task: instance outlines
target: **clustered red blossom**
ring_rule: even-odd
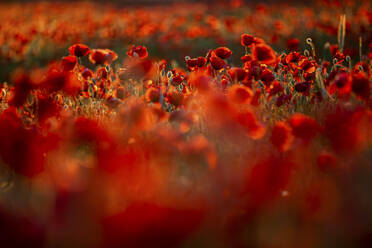
[[[300,52],[301,41],[295,38],[287,40],[288,53],[279,54],[273,48],[270,42],[251,34],[240,34],[240,50],[218,45],[192,58],[187,55],[183,67],[152,56],[152,49],[143,45],[132,45],[126,53],[76,43],[70,46],[66,56],[43,67],[30,70],[21,68],[14,71],[9,83],[1,84],[0,107],[0,171],[7,176],[9,190],[0,185],[0,247],[113,247],[215,247],[220,244],[224,247],[341,247],[343,243],[355,247],[368,247],[372,230],[368,221],[371,168],[370,157],[372,144],[371,57],[365,56],[349,63],[346,54],[335,45],[328,48],[332,58],[328,61]],[[263,14],[269,11],[262,5],[255,10]],[[232,62],[233,56],[241,57],[239,65]],[[232,28],[235,20],[228,20],[226,26]],[[211,26],[216,20],[209,16]],[[242,6],[236,0],[233,6]]]

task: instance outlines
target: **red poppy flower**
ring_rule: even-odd
[[[146,58],[148,56],[148,52],[146,47],[144,46],[134,46],[134,44],[128,52],[127,51],[128,56],[133,57],[142,58]]]
[[[191,76],[190,81],[190,85],[191,85],[197,89],[198,89],[199,92],[206,92],[208,91],[210,87],[210,83],[212,82],[213,78],[207,75],[198,73],[199,74],[193,75]]]
[[[325,172],[333,168],[335,164],[335,160],[336,160],[334,155],[330,153],[323,151],[319,154],[319,155],[316,160],[317,162],[318,167],[320,170]]]
[[[102,67],[98,69],[96,73],[97,77],[103,79],[108,79],[108,72],[105,67]]]
[[[118,55],[113,51],[109,49],[105,49],[106,55],[106,63],[108,64],[114,61],[118,58]]]
[[[255,40],[254,36],[246,34],[242,34],[241,37],[241,45],[246,47],[247,46],[252,46],[250,45],[254,44],[254,38]]]
[[[229,83],[229,80],[225,78],[222,78],[221,81],[221,85],[223,90],[225,90],[227,87]]]
[[[336,55],[336,54],[339,50],[338,45],[330,45],[330,51],[333,56]]]
[[[88,142],[92,143],[97,144],[104,142],[111,143],[110,138],[110,137],[106,131],[99,125],[97,121],[84,117],[78,117],[74,122],[74,132],[73,137],[76,138],[76,142]]]
[[[309,73],[314,73],[316,69],[316,62],[312,60],[309,60],[308,58],[304,58],[300,60],[298,64],[300,68],[301,69],[306,72]]]
[[[353,73],[364,72],[369,79],[372,73],[372,70],[370,66],[369,67],[368,63],[364,62],[360,62],[356,63],[353,69]]]
[[[107,49],[95,49],[90,52],[89,59],[93,64],[98,65],[108,64],[117,59],[117,54],[111,50]]]
[[[171,83],[173,86],[177,86],[179,85],[183,82],[184,78],[182,74],[180,73],[174,72],[173,77],[172,75]]]
[[[361,72],[357,73],[354,73],[352,77],[352,91],[360,98],[366,101],[370,98],[370,82],[365,73]]]
[[[184,99],[184,95],[182,93],[175,91],[168,93],[166,98],[168,102],[176,107],[177,107],[183,104]]]
[[[57,115],[59,111],[60,108],[52,97],[48,96],[40,95],[38,95],[38,102],[37,115],[39,123],[42,123],[49,118]]]
[[[241,61],[244,63],[248,62],[252,60],[252,56],[250,55],[245,55],[241,57]]]
[[[271,85],[269,89],[270,95],[271,96],[278,94],[282,92],[283,92],[284,88],[280,82],[278,81],[274,81]]]
[[[264,69],[260,74],[260,76],[259,76],[262,82],[268,87],[271,83],[272,82],[275,80],[275,76],[274,75],[270,70],[266,69]]]
[[[316,121],[310,117],[303,114],[298,113],[293,115],[292,115],[289,121],[293,131],[293,134],[297,137],[301,139],[306,142],[308,142],[314,138],[319,132],[320,131],[320,127]]]
[[[33,83],[30,77],[24,72],[18,71],[14,74],[13,78],[14,88],[15,86],[14,94],[12,98],[10,99],[9,104],[16,107],[22,106],[26,101],[28,96],[31,91],[33,87]]]
[[[246,130],[248,135],[253,139],[259,139],[263,137],[266,131],[266,128],[259,122],[254,114],[254,113],[249,110],[246,110],[239,112],[236,117],[237,123],[238,123]]]
[[[196,58],[192,59],[188,59],[186,62],[187,65],[190,70],[194,69],[194,68],[198,67],[198,59]]]
[[[82,71],[82,77],[83,75],[84,79],[88,79],[93,77],[93,73],[90,69],[86,68]]]
[[[156,73],[157,69],[152,61],[148,59],[144,59],[134,58],[126,61],[127,74],[128,78],[133,78],[138,79],[147,78],[151,79]]]
[[[222,59],[226,59],[230,57],[232,55],[232,51],[229,48],[225,47],[220,47],[214,50],[215,55]]]
[[[40,84],[38,87],[44,90],[49,93],[56,92],[62,90],[66,93],[73,96],[80,90],[81,86],[81,82],[80,82],[75,74],[71,72],[65,72],[61,70],[58,68],[51,67],[48,71],[46,77]]]
[[[338,96],[341,97],[349,97],[350,93],[351,93],[352,81],[352,80],[349,73],[347,72],[341,72],[334,75],[334,81],[333,79],[329,88],[329,93],[332,94],[338,92]],[[332,76],[331,74],[330,77]]]
[[[154,102],[152,103],[159,102],[160,98],[160,91],[159,89],[154,87],[149,87],[151,88],[148,88],[146,92],[145,97],[148,102]]]
[[[78,62],[77,59],[77,57],[73,55],[71,55],[69,56],[63,57],[62,59],[61,66],[62,64],[62,69],[65,71],[69,71],[73,70]]]
[[[296,91],[305,95],[309,95],[310,89],[310,83],[306,81],[304,82],[303,82],[295,84],[295,89]]]
[[[287,47],[289,51],[297,51],[299,46],[300,42],[298,39],[295,38],[287,40]]]
[[[241,81],[247,76],[247,72],[243,69],[239,67],[234,67],[230,69],[229,68],[228,72],[230,76],[232,79],[233,80]]]
[[[236,84],[232,86],[231,86],[228,91],[228,96],[231,101],[235,103],[241,104],[250,102],[253,96],[253,93],[250,88],[240,85]]]
[[[293,51],[297,51],[299,48],[299,40],[295,38],[293,38],[288,40],[287,41],[287,46],[288,50]]]
[[[336,151],[346,153],[351,153],[359,150],[363,148],[365,144],[370,144],[372,136],[371,131],[372,115],[371,111],[362,108],[352,111],[347,109],[343,107],[338,107],[335,112],[330,114],[326,117],[325,124],[325,136],[329,139],[333,149]]]
[[[261,63],[269,65],[272,65],[276,63],[276,55],[273,49],[269,46],[265,44],[259,44],[257,45],[252,47],[252,56],[254,60],[258,60]]]
[[[40,132],[34,128],[28,129],[23,128],[22,121],[17,113],[15,108],[9,108],[1,113],[0,118],[0,156],[3,162],[9,166],[15,173],[31,178],[36,176],[42,172],[44,168],[44,154],[53,147],[51,143],[49,143],[46,137],[42,136]]]
[[[90,51],[89,47],[83,44],[75,44],[70,47],[69,48],[68,50],[71,55],[78,57],[82,57],[88,55]]]
[[[281,95],[277,98],[276,103],[277,106],[279,107],[286,103],[289,103],[291,99],[292,95],[291,94],[289,95]]]
[[[295,63],[298,62],[301,56],[301,54],[297,52],[293,52],[289,53],[289,54],[285,56],[285,64]]]
[[[262,93],[260,89],[257,89],[254,93],[251,103],[252,106],[259,106],[261,97],[262,95]]]
[[[97,65],[104,64],[106,60],[106,54],[104,50],[100,49],[94,49],[90,54],[89,59],[92,63]]]
[[[197,66],[200,67],[204,67],[207,61],[207,59],[203,57],[198,57],[197,59],[198,61]]]
[[[270,139],[272,144],[281,152],[287,151],[292,143],[293,137],[292,133],[291,128],[287,123],[283,122],[277,122],[273,128]]]
[[[216,56],[212,56],[210,59],[211,64],[214,69],[217,70],[221,70],[226,64],[224,60]]]
[[[197,57],[199,58],[190,59],[186,60],[186,65],[187,63],[188,68],[190,71],[194,70],[198,68],[204,67],[207,61],[206,58],[202,57]]]

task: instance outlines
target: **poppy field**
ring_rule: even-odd
[[[233,0],[213,3],[173,3],[150,6],[139,6],[85,2],[62,2],[0,3],[0,248],[38,247],[107,248],[177,247],[252,248],[372,247],[372,1],[340,1],[318,0],[302,5],[289,2],[262,3]]]

